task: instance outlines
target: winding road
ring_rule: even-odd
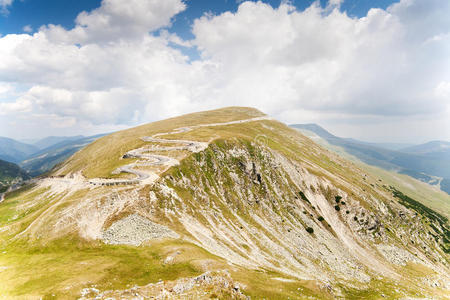
[[[220,123],[203,124],[178,128],[170,132],[158,133],[151,136],[147,136],[140,138],[145,142],[167,144],[177,144],[173,146],[161,145],[144,146],[140,148],[131,150],[126,153],[122,158],[137,158],[140,160],[130,164],[120,167],[113,172],[113,174],[128,173],[137,176],[132,179],[111,179],[95,178],[88,181],[93,185],[125,185],[142,183],[147,184],[151,183],[159,177],[156,172],[137,169],[138,167],[159,166],[171,167],[179,164],[179,160],[166,155],[156,154],[150,152],[179,151],[187,150],[194,153],[202,151],[208,147],[209,142],[202,142],[186,140],[176,140],[159,138],[162,136],[181,133],[190,131],[197,128],[206,127],[222,126],[236,124],[265,120],[270,120],[271,118],[266,116],[247,119]]]

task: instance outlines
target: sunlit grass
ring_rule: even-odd
[[[210,259],[215,257],[194,245],[179,241],[166,241],[154,242],[150,245],[139,247],[106,245],[98,242],[86,242],[74,237],[66,238],[43,244],[38,242],[28,243],[24,241],[14,242],[0,249],[0,264],[3,268],[0,272],[0,294],[9,296],[26,297],[34,294],[73,297],[78,296],[82,288],[94,285],[101,290],[114,289],[125,289],[131,284],[144,285],[161,280],[172,280],[183,277],[199,275],[202,271],[197,265],[196,261],[204,259]],[[175,249],[181,253],[173,264],[164,264],[164,258]]]
[[[82,171],[84,176],[88,178],[103,177],[110,177],[112,171],[119,167],[130,163],[133,160],[120,158],[130,150],[144,146],[146,143],[140,139],[145,136],[150,136],[157,133],[168,132],[181,127],[219,122],[227,122],[261,116],[264,115],[257,110],[250,108],[229,107],[223,109],[190,114],[175,118],[168,119],[117,132],[101,138],[97,140],[72,156],[65,165],[64,167],[56,171],[55,174],[62,175],[72,172]]]
[[[89,199],[100,199],[114,190],[108,187],[81,190],[69,195],[62,193],[42,197],[48,191],[31,186],[8,195],[0,207],[0,226],[13,225],[11,230],[0,232],[0,294],[8,297],[27,298],[44,296],[62,298],[76,298],[82,288],[94,285],[100,290],[129,288],[131,284],[144,285],[161,280],[174,280],[181,277],[196,276],[209,268],[213,270],[229,269],[234,280],[244,284],[243,291],[254,299],[302,299],[312,296],[322,299],[331,298],[330,292],[314,280],[301,280],[267,270],[254,270],[227,264],[224,260],[189,242],[178,240],[153,241],[141,247],[115,246],[84,240],[74,235],[60,237],[26,238],[14,239],[12,234],[26,228],[35,220],[40,219],[42,230],[58,217],[58,212]],[[217,149],[227,151],[233,147],[247,150],[255,160],[263,160],[257,145],[263,145],[304,167],[310,173],[330,182],[332,186],[356,200],[368,210],[373,209],[365,199],[372,197],[387,202],[391,201],[391,194],[380,186],[389,183],[392,177],[371,170],[367,166],[351,163],[317,145],[299,133],[276,121],[265,120],[248,123],[198,128],[191,131],[163,137],[170,139],[182,139],[213,142],[204,152],[192,154],[187,152],[171,153],[180,157],[187,156],[179,165],[166,171],[165,175],[172,176],[179,180],[183,177],[196,177],[201,182],[208,197],[209,206],[194,197],[189,189],[168,185],[175,189],[181,200],[166,202],[163,195],[157,195],[159,202],[154,215],[158,222],[168,226],[187,239],[193,238],[180,221],[169,218],[161,211],[183,207],[192,211],[192,215],[198,222],[208,225],[208,221],[202,213],[201,209],[217,209],[230,222],[237,222],[237,216],[274,241],[278,238],[257,223],[251,216],[258,211],[248,209],[239,201],[227,168],[220,170],[224,180],[220,185],[228,191],[231,205],[217,198],[218,181],[211,166]],[[131,163],[133,159],[120,159],[124,153],[144,145],[140,137],[160,132],[166,132],[184,126],[244,119],[262,115],[257,110],[238,108],[229,108],[221,110],[194,114],[141,126],[136,128],[116,133],[98,140],[73,156],[64,167],[54,174],[60,175],[80,171],[87,177],[112,177],[111,172],[119,166]],[[356,288],[340,285],[344,298],[379,299],[383,293],[388,298],[401,297],[401,293],[392,291],[396,288],[389,280],[378,279],[365,286],[354,282],[347,282]],[[274,193],[272,185],[276,184],[290,195],[301,195],[293,182],[268,183],[267,189]],[[397,268],[407,276],[424,276],[432,273],[418,266]],[[432,201],[434,194],[427,190],[409,194],[419,201]],[[317,192],[322,194],[335,205],[336,194],[331,190],[320,187]],[[228,245],[234,251],[244,257],[251,255],[248,245],[242,244],[240,248]],[[164,258],[173,251],[180,251],[174,264],[164,264]],[[276,260],[278,253],[273,253],[258,241],[254,241],[260,250],[269,254]],[[107,225],[131,212],[125,209],[107,221]],[[146,186],[137,191],[141,197],[148,198],[151,187]],[[273,208],[273,212],[282,216],[287,216],[285,205]],[[249,184],[254,195],[264,197],[258,187]],[[195,164],[205,157],[205,167]],[[230,208],[234,205],[240,208],[237,213]],[[416,288],[412,286],[408,293],[416,293]],[[365,173],[373,174],[366,179],[362,178]],[[286,205],[287,199],[276,199]],[[441,209],[447,206],[442,200]],[[403,289],[408,283],[401,282]]]

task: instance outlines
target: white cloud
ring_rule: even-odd
[[[26,122],[43,122],[45,116],[52,116],[52,122],[61,121],[66,129],[118,128],[188,112],[230,105],[255,106],[288,122],[327,121],[331,124],[354,121],[371,136],[378,136],[375,127],[364,123],[364,119],[383,121],[387,119],[406,134],[413,135],[406,127],[411,120],[418,119],[444,124],[443,119],[449,119],[450,45],[449,19],[450,6],[446,0],[404,0],[384,10],[374,8],[363,18],[352,18],[330,7],[339,5],[342,1],[333,1],[324,9],[316,3],[304,11],[297,11],[288,1],[275,8],[261,2],[243,2],[236,13],[227,12],[217,16],[209,15],[196,20],[193,26],[194,39],[188,42],[165,30],[175,15],[186,8],[181,0],[156,1],[148,0],[121,1],[104,0],[100,9],[79,14],[74,29],[68,30],[56,25],[47,25],[34,34],[10,35],[0,38],[0,82],[25,87],[15,102],[2,103],[3,114],[11,118],[20,116]],[[203,59],[192,62],[172,44],[185,47],[197,46]],[[431,135],[430,126],[422,126],[428,128],[422,135]],[[10,136],[22,130],[10,128]],[[450,139],[450,133],[444,132],[442,138]],[[152,32],[162,29],[156,37]]]
[[[196,36],[196,42],[206,58],[221,63],[221,72],[227,74],[228,85],[234,92],[234,98],[239,97],[239,101],[245,101],[249,91],[259,86],[259,101],[270,110],[284,110],[298,108],[313,110],[352,112],[356,114],[395,115],[439,112],[445,104],[432,98],[432,88],[444,77],[449,76],[449,68],[434,63],[448,63],[448,54],[435,51],[447,46],[448,42],[426,47],[422,43],[428,35],[419,40],[408,39],[413,29],[397,15],[378,9],[372,9],[365,18],[353,19],[335,10],[329,15],[323,15],[323,9],[316,5],[302,12],[293,11],[292,7],[285,5],[277,9],[261,3],[245,2],[239,8],[236,14],[227,13],[214,17],[204,17],[196,21],[193,29]],[[412,10],[416,13],[416,6],[412,3],[401,8],[395,7],[391,10],[408,15],[404,10]],[[433,34],[448,30],[447,26],[437,27]],[[282,97],[282,106],[272,100]],[[426,11],[438,23],[442,21]]]
[[[0,115],[8,114],[11,113],[26,112],[30,112],[32,107],[32,103],[29,100],[20,98],[13,102],[0,103]]]
[[[447,104],[450,105],[450,82],[445,82],[443,81],[438,84],[435,89],[435,94],[438,99],[442,99],[443,101],[447,101]]]
[[[23,31],[27,33],[31,33],[33,30],[33,29],[30,25],[26,25],[23,27]]]
[[[0,0],[0,14],[8,14],[9,10],[8,12],[8,8],[13,2],[13,0]]]
[[[57,25],[50,25],[41,29],[52,42],[60,42],[86,44],[91,43],[95,44],[113,42],[120,40],[138,39],[142,38],[152,31],[169,25],[172,17],[186,8],[185,4],[179,0],[130,0],[126,1],[120,0],[103,0],[100,8],[94,10],[90,12],[83,12],[78,15],[76,19],[76,27],[69,31]]]
[[[0,81],[0,98],[3,98],[9,94],[14,89],[12,85],[13,84],[5,83],[1,83]]]
[[[343,0],[329,0],[329,5],[335,5],[333,6],[340,5],[345,1]]]
[[[191,41],[187,41],[180,38],[177,34],[173,33],[169,33],[169,31],[165,29],[164,29],[160,31],[160,36],[164,38],[166,40],[176,45],[189,48],[193,47]]]

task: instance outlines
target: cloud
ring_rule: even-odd
[[[27,33],[31,33],[33,30],[33,29],[30,25],[26,25],[23,27],[23,31]]]
[[[90,12],[83,12],[78,15],[75,21],[77,26],[68,32],[62,27],[58,25],[49,25],[41,28],[51,42],[59,42],[85,44],[91,43],[98,44],[111,42],[115,42],[119,40],[139,39],[145,37],[150,32],[169,25],[172,17],[186,8],[186,6],[181,0],[131,0],[127,1],[117,0],[103,0],[100,8],[94,10]]]
[[[345,0],[329,0],[327,6],[325,10],[329,12],[330,12],[335,9],[339,9],[341,5],[344,1]]]
[[[440,112],[446,104],[433,98],[433,89],[445,78],[450,77],[448,65],[449,55],[440,50],[449,46],[449,40],[436,41],[433,45],[424,43],[429,37],[447,32],[450,27],[445,24],[446,16],[439,11],[443,8],[436,6],[418,9],[415,1],[405,1],[387,10],[371,9],[366,17],[359,19],[351,18],[337,10],[323,16],[323,9],[316,4],[302,12],[295,11],[292,6],[282,5],[277,9],[261,3],[244,2],[235,14],[225,13],[219,16],[201,18],[194,23],[195,42],[205,58],[220,63],[222,73],[227,74],[225,80],[239,102],[247,98],[251,90],[256,88],[260,91],[259,100],[270,110],[285,110],[295,108],[324,111],[334,111],[358,114],[391,115],[403,115]],[[410,37],[420,35],[417,23],[420,17],[410,18],[402,17],[420,13],[427,16],[427,22],[436,22],[435,31],[424,34],[420,39]],[[269,99],[282,99],[283,106]]]
[[[8,7],[12,5],[13,1],[14,0],[0,0],[0,14],[7,14],[9,13],[8,8]]]
[[[195,38],[187,42],[168,30],[172,19],[187,6],[180,0],[154,1],[150,0],[130,1],[104,0],[100,8],[79,14],[74,29],[67,30],[57,25],[46,25],[33,34],[8,35],[0,38],[0,82],[20,87],[20,94],[0,105],[4,116],[21,118],[26,122],[44,122],[44,116],[52,116],[52,122],[63,120],[65,130],[78,128],[80,132],[94,128],[120,128],[188,112],[230,105],[255,106],[287,122],[325,121],[334,124],[353,121],[368,129],[367,135],[377,136],[374,126],[365,124],[363,120],[382,121],[388,119],[399,127],[407,127],[412,120],[435,120],[437,124],[446,124],[442,120],[449,119],[450,45],[449,19],[450,5],[446,0],[403,0],[385,10],[371,9],[364,18],[353,18],[330,6],[338,6],[342,1],[332,1],[324,9],[316,2],[304,11],[299,11],[287,1],[275,8],[261,2],[242,2],[235,13],[227,12],[217,15],[208,14],[194,21],[192,30]],[[198,49],[202,59],[191,62],[178,46]],[[423,135],[435,134],[428,129]],[[405,129],[405,134],[414,134]]]
[[[30,112],[32,107],[32,103],[28,100],[24,99],[18,99],[17,101],[13,102],[0,103],[0,115],[3,115],[11,113],[24,112]]]
[[[9,94],[13,89],[13,88],[12,84],[6,83],[0,83],[0,98],[3,98]]]
[[[436,86],[435,90],[435,94],[438,99],[442,99],[443,101],[447,101],[447,102],[450,106],[450,82],[445,82],[443,81]]]

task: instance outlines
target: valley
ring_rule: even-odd
[[[450,143],[443,141],[434,141],[419,145],[403,147],[405,145],[389,144],[378,144],[365,142],[349,138],[343,138],[335,136],[328,132],[317,124],[295,124],[290,126],[299,130],[305,134],[327,146],[332,145],[331,149],[339,153],[345,152],[345,155],[353,157],[367,164],[378,167],[401,174],[405,174],[434,186],[450,195],[449,183],[450,181]]]

